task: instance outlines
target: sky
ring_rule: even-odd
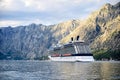
[[[89,14],[96,10],[100,9],[104,4],[109,3],[113,5],[120,1],[120,0],[0,0],[0,27],[6,27],[11,26],[13,27],[23,25],[28,25],[32,23],[48,25],[56,24],[62,22],[69,20],[76,19],[83,19],[83,20],[88,17]]]

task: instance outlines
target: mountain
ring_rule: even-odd
[[[67,43],[69,42],[71,37],[75,37],[74,38],[78,35],[80,35],[80,38],[84,40],[89,43],[94,54],[97,58],[98,60],[100,55],[101,59],[102,57],[106,58],[106,54],[108,59],[109,58],[113,56],[115,56],[114,59],[120,59],[120,16],[120,2],[116,3],[118,4],[113,5],[109,4],[105,4],[102,8],[94,12],[85,20],[71,20],[57,24],[48,26],[40,24],[32,24],[25,26],[20,26],[13,28],[12,27],[0,28],[0,59],[39,59],[43,56],[47,55],[48,54],[47,51],[50,47],[51,46],[58,43]],[[107,54],[110,53],[109,55]]]
[[[37,59],[47,54],[47,49],[49,49],[49,47],[53,44],[57,44],[59,40],[66,36],[67,35],[72,31],[78,26],[80,25],[76,24],[80,21],[78,20],[70,20],[72,21],[68,21],[55,25],[46,26],[41,24],[37,25],[38,24],[31,24],[27,26],[19,26],[14,28],[10,27],[2,28],[0,30],[0,59]]]
[[[96,54],[100,52],[101,50],[104,51],[99,53],[107,52],[106,53],[106,54],[108,53],[115,54],[116,50],[117,52],[116,58],[117,56],[120,60],[120,54],[119,55],[118,57],[118,53],[120,53],[120,8],[120,2],[114,5],[109,4],[105,4],[101,9],[92,13],[87,19],[80,23],[83,23],[78,27],[71,33],[60,41],[63,43],[64,43],[68,42],[70,37],[80,35],[81,39],[82,39],[88,42],[89,44],[90,42],[90,45],[93,51],[96,51]]]
[[[80,35],[81,39],[88,41],[91,43],[92,42],[98,38],[101,38],[103,43],[108,37],[109,36],[111,35],[107,35],[107,33],[110,34],[112,34],[115,30],[118,30],[119,32],[120,26],[119,28],[120,13],[120,8],[116,5],[120,5],[120,3],[119,3],[115,5],[114,6],[109,4],[104,5],[101,9],[97,11],[92,13],[89,17],[89,18],[81,22],[80,26],[78,27],[71,33],[66,37],[61,40],[62,43],[69,42],[67,41],[71,38],[69,37]],[[102,38],[104,35],[104,39]],[[113,32],[111,32],[112,30]]]

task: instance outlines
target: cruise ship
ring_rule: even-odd
[[[73,37],[72,37],[70,42],[66,44],[54,46],[50,51],[49,49],[49,54],[51,55],[48,56],[50,60],[55,61],[94,61],[93,54],[92,54],[88,44],[82,40],[79,40],[79,36],[77,36],[75,41],[74,39],[73,41]]]

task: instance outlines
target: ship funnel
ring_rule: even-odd
[[[76,39],[78,41],[80,37],[78,35]]]
[[[71,41],[73,41],[73,37],[71,37]]]

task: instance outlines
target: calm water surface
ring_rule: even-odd
[[[11,61],[7,60],[9,61],[0,61],[0,80],[120,80],[120,62],[110,61],[112,62],[106,62],[108,61],[102,62],[97,61],[93,62],[60,62],[42,61]]]

